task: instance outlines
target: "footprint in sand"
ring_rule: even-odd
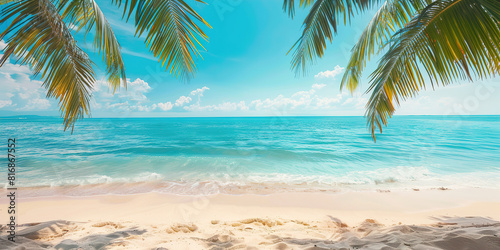
[[[175,233],[180,233],[178,232],[184,233],[188,233],[195,232],[198,228],[196,225],[191,223],[192,224],[175,224],[171,226],[172,227],[166,229],[166,232],[170,234]]]
[[[110,222],[98,222],[100,223],[96,223],[91,226],[94,227],[104,227],[109,226],[113,228],[118,229],[124,228],[124,226],[118,223]]]

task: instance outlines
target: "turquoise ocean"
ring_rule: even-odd
[[[18,116],[0,118],[1,137],[5,142],[3,148],[7,156],[7,138],[16,138],[17,184],[23,196],[123,194],[149,192],[170,193],[184,195],[227,193],[231,194],[300,191],[401,190],[447,188],[500,188],[500,116],[397,116],[391,119],[388,126],[374,144],[363,117],[267,117],[201,118],[87,118],[78,122],[73,133],[63,131],[62,120],[54,117]],[[7,170],[4,178],[0,178],[0,183],[5,189]],[[5,166],[6,159],[0,159]]]

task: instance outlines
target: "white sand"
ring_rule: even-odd
[[[418,191],[323,193],[319,192],[281,193],[269,195],[248,195],[178,196],[153,193],[121,196],[53,197],[22,199],[18,202],[18,224],[16,244],[6,240],[6,228],[1,228],[0,249],[147,249],[359,249],[500,249],[500,190],[478,189],[457,190],[432,190]],[[7,222],[5,202],[0,204],[0,223],[4,226]]]

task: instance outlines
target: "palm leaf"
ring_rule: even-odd
[[[428,74],[431,86],[448,85],[460,79],[481,79],[500,73],[500,53],[499,49],[500,39],[500,6],[496,0],[442,0],[434,2],[426,7],[401,30],[395,34],[391,40],[392,44],[386,54],[383,55],[378,67],[371,76],[371,87],[367,90],[372,92],[367,108],[368,125],[375,140],[375,128],[378,128],[382,133],[382,124],[387,126],[387,119],[392,116],[395,110],[395,104],[399,105],[400,101],[415,96],[418,91],[426,87],[426,82],[423,76],[422,69]]]
[[[55,7],[50,0],[24,0],[7,5],[0,13],[0,25],[12,20],[7,28],[0,35],[0,39],[8,37],[4,54],[0,61],[0,67],[13,55],[18,58],[18,63],[30,66],[35,76],[39,74],[44,81],[43,85],[47,90],[47,96],[57,98],[64,118],[64,128],[74,127],[76,120],[90,114],[89,106],[90,92],[95,81],[90,59],[76,44],[72,36]]]
[[[283,8],[284,12],[288,12],[288,14],[292,19],[295,13],[295,1],[297,0],[284,0],[283,4]],[[299,2],[300,7],[304,8],[309,6],[315,1],[313,0],[300,0],[300,4]]]
[[[354,47],[349,61],[346,67],[341,84],[341,90],[345,87],[352,93],[356,90],[360,81],[362,72],[367,62],[373,54],[378,53],[387,45],[388,41],[397,29],[403,28],[419,10],[423,9],[431,1],[427,0],[417,0],[413,1],[399,0],[387,0],[379,9],[365,29]]]
[[[324,0],[308,1],[301,0],[301,5],[306,6],[312,4],[310,11],[303,23],[303,32],[301,36],[293,46],[288,53],[295,48],[292,57],[291,67],[298,73],[301,72],[306,73],[306,66],[310,63],[314,63],[317,57],[322,57],[326,48],[326,39],[332,42],[333,35],[337,33],[337,27],[342,21],[344,25],[357,13],[364,11],[378,3],[380,0]],[[285,12],[288,7],[289,13],[294,10],[294,5],[292,0],[284,0],[284,6]],[[293,16],[293,11],[290,15]]]
[[[115,91],[119,88],[122,82],[126,87],[126,80],[125,69],[120,50],[121,48],[111,27],[97,4],[94,0],[60,0],[58,6],[59,11],[62,12],[61,16],[69,23],[76,25],[79,30],[86,27],[86,34],[90,33],[94,27],[95,31],[94,47],[98,48],[99,53],[103,52],[103,60],[107,67],[108,81]]]
[[[124,17],[127,16],[127,20],[135,12],[136,35],[140,36],[147,31],[146,42],[148,48],[159,60],[166,69],[175,76],[187,79],[191,78],[196,70],[196,68],[193,57],[201,57],[197,47],[204,49],[198,39],[208,40],[207,36],[197,24],[195,20],[211,28],[207,22],[183,0],[124,0]],[[115,3],[121,6],[123,0],[114,0]],[[197,1],[203,3],[202,1]]]
[[[8,4],[9,3],[22,1],[20,0],[0,0],[0,5]]]

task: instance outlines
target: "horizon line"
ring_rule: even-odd
[[[280,117],[364,117],[366,116],[362,115],[286,115],[282,116],[278,115],[263,115],[259,116],[165,116],[161,117],[147,116],[142,117],[142,116],[113,117],[85,117],[79,120],[90,119],[118,119],[141,118],[257,118]],[[390,118],[396,117],[409,116],[439,116],[448,117],[446,116],[453,117],[462,116],[466,117],[471,116],[500,116],[500,114],[480,114],[462,115],[458,114],[448,115],[426,114],[418,114],[416,115],[412,114],[407,115],[394,115]],[[63,119],[62,117],[46,115],[12,115],[10,116],[0,116],[0,118],[28,117],[37,117],[58,118]]]

